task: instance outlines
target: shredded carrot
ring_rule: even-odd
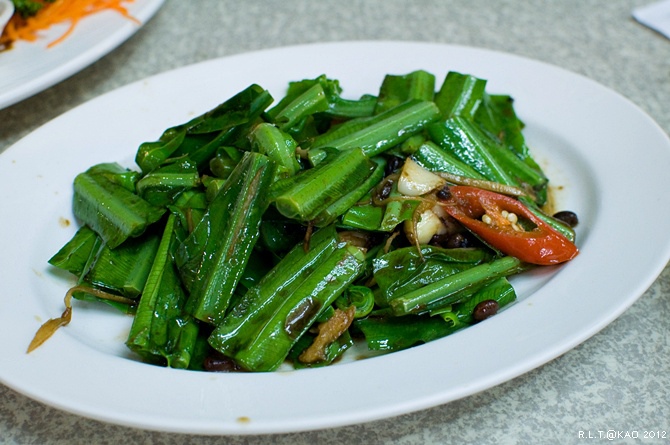
[[[32,42],[38,40],[40,32],[45,30],[56,24],[69,22],[68,29],[59,37],[46,46],[50,48],[66,39],[73,31],[79,21],[87,16],[105,10],[114,10],[126,18],[139,24],[138,20],[130,15],[124,4],[135,0],[58,0],[51,2],[39,0],[44,5],[35,16],[24,18],[17,14],[12,17],[0,36],[0,48],[9,48],[13,42],[20,40]]]

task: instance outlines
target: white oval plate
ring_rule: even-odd
[[[67,24],[55,25],[41,33],[39,39],[34,42],[19,41],[14,44],[12,49],[0,52],[0,110],[40,92],[72,75],[96,61],[111,51],[139,30],[141,26],[149,20],[163,4],[163,0],[137,0],[126,4],[129,13],[141,23],[139,24],[125,18],[114,11],[104,11],[91,15],[78,23],[73,33],[60,43],[48,49],[48,44],[62,35],[67,29]]]
[[[389,42],[353,42],[301,46],[257,52],[204,62],[146,79],[95,99],[55,119],[8,149],[0,158],[2,254],[3,291],[0,295],[0,380],[11,388],[52,406],[95,419],[147,429],[204,434],[278,433],[339,426],[389,417],[442,404],[490,388],[544,364],[589,338],[621,314],[651,285],[670,257],[670,240],[667,236],[670,144],[666,135],[646,114],[621,96],[586,78],[549,65],[511,55],[478,49],[434,44]],[[75,175],[96,163],[120,160],[130,166],[139,143],[156,139],[164,129],[208,110],[250,84],[258,83],[280,98],[289,81],[326,75],[340,80],[347,98],[375,92],[386,73],[404,74],[417,69],[429,70],[441,80],[450,69],[489,79],[488,92],[512,94],[521,118],[527,123],[527,139],[559,192],[561,207],[576,211],[581,219],[577,232],[581,255],[563,267],[542,269],[514,280],[520,301],[486,322],[434,342],[390,355],[360,360],[350,353],[346,361],[328,368],[260,374],[212,374],[160,368],[138,362],[129,355],[123,343],[132,319],[96,305],[75,302],[73,322],[28,356],[24,350],[42,321],[60,315],[70,280],[47,265],[47,261],[74,233],[71,184]]]

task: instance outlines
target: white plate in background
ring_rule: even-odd
[[[47,48],[48,44],[60,37],[68,28],[68,23],[55,25],[41,33],[39,39],[34,42],[17,41],[10,50],[0,51],[0,110],[40,92],[72,75],[96,61],[111,51],[139,30],[141,26],[149,20],[163,4],[163,0],[136,0],[125,4],[130,14],[139,21],[139,24],[124,17],[116,11],[108,10],[93,14],[79,21],[74,30],[66,39],[51,48]]]
[[[4,28],[12,16],[15,10],[13,2],[10,0],[0,0],[0,31]]]

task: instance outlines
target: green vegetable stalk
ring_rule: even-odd
[[[405,75],[386,75],[380,88],[375,109],[375,115],[391,109],[409,100],[414,100],[433,101],[435,90],[435,75],[422,70],[418,70]]]
[[[302,244],[297,245],[259,283],[248,291],[213,332],[209,339],[210,344],[217,350],[233,359],[246,369],[253,371],[270,371],[276,369],[284,360],[293,346],[325,309],[329,307],[348,285],[352,283],[362,271],[365,257],[359,249],[338,241],[333,226],[317,230],[312,239],[309,251],[305,252]]]
[[[326,160],[315,167],[301,172],[295,176],[278,181],[271,187],[271,198],[279,212],[287,218],[293,218],[303,222],[311,221],[318,217],[326,222],[347,210],[338,203],[342,198],[352,204],[362,197],[372,186],[369,180],[371,176],[378,177],[379,164],[371,160],[361,149],[352,149],[347,151],[331,153]],[[323,212],[329,212],[326,216]]]
[[[274,125],[269,123],[260,123],[250,131],[249,136],[253,150],[266,155],[271,160],[278,165],[278,174],[283,177],[289,177],[295,175],[300,169],[300,165],[298,161],[296,153],[297,149],[297,142],[288,134],[284,132]]]
[[[373,263],[375,280],[380,289],[380,296],[387,304],[397,298],[416,292],[423,292],[427,285],[445,280],[454,275],[478,265],[488,262],[492,259],[491,253],[486,250],[477,248],[465,248],[448,249],[432,246],[422,246],[420,252],[414,247],[406,247],[397,249],[376,258]]]
[[[403,142],[421,131],[429,124],[437,120],[439,116],[439,109],[432,101],[410,100],[385,111],[366,123],[366,127],[332,140],[327,133],[310,148],[315,150],[330,147],[340,150],[349,150],[355,148],[361,148],[365,154],[371,157],[379,154]]]
[[[165,212],[164,208],[154,206],[123,186],[109,179],[106,175],[90,170],[78,175],[74,181],[74,195],[73,210],[76,217],[99,234],[110,248],[114,248],[129,238],[139,236],[152,224],[159,220]]]
[[[128,347],[149,361],[166,362],[169,367],[188,368],[199,328],[195,322],[182,315],[186,296],[183,290],[172,258],[176,244],[177,217],[170,214],[166,225],[141,299],[126,343]]]
[[[530,193],[534,190],[541,190],[546,187],[548,180],[544,175],[531,167],[508,149],[487,135],[481,128],[471,121],[461,117],[453,117],[444,122],[437,123],[429,127],[428,132],[433,142],[443,149],[470,166],[488,180],[507,185],[529,189]]]
[[[176,260],[182,280],[190,294],[186,306],[186,311],[198,320],[213,324],[221,323],[229,303],[257,240],[261,218],[268,205],[268,189],[275,175],[275,167],[266,156],[248,151],[209,206],[207,211],[193,231],[184,241],[176,253]]]
[[[447,119],[456,116],[462,116],[466,118],[471,118],[478,109],[485,93],[486,80],[475,77],[471,75],[458,73],[451,70],[446,76],[440,89],[436,94],[434,99],[441,112],[443,118]]]
[[[455,303],[467,297],[494,279],[511,275],[520,271],[523,267],[521,261],[514,257],[502,257],[491,262],[480,264],[433,282],[423,287],[393,298],[388,302],[395,315],[417,314]]]
[[[138,149],[135,160],[144,173],[152,171],[162,165],[171,158],[187,156],[201,168],[207,165],[210,159],[221,145],[230,145],[240,137],[239,131],[250,127],[273,100],[270,94],[258,85],[252,85],[215,108],[183,124],[169,128],[163,132],[158,141],[142,143]]]

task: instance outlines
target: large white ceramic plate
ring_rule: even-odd
[[[70,111],[34,132],[0,156],[0,181],[3,291],[0,295],[0,381],[18,391],[43,402],[74,413],[119,424],[165,431],[211,434],[275,433],[332,427],[374,420],[435,406],[490,388],[550,361],[593,335],[621,314],[650,286],[670,257],[668,232],[670,140],[646,114],[621,96],[588,79],[552,66],[515,56],[485,50],[433,44],[386,42],[351,42],[292,47],[228,57],[182,68],[124,87]],[[40,323],[63,312],[62,297],[71,283],[63,275],[47,267],[46,260],[74,234],[71,183],[75,175],[97,162],[121,161],[131,166],[136,148],[142,141],[155,140],[166,127],[182,122],[213,107],[253,82],[262,85],[278,97],[284,93],[287,82],[325,74],[340,80],[347,97],[376,92],[385,73],[402,74],[424,68],[442,78],[451,69],[487,78],[489,92],[513,94],[520,117],[527,123],[527,139],[558,190],[559,205],[579,213],[578,243],[582,254],[564,267],[543,269],[514,281],[520,301],[491,319],[446,338],[394,354],[362,360],[350,355],[344,362],[328,368],[260,374],[213,374],[165,369],[140,363],[130,356],[123,345],[131,319],[97,306],[75,302],[73,322],[28,356],[24,351]]]
[[[126,4],[129,13],[138,20],[139,24],[129,20],[114,11],[105,11],[91,15],[78,23],[73,33],[66,39],[57,45],[47,49],[48,44],[62,35],[67,28],[67,24],[56,25],[40,34],[41,38],[35,42],[17,41],[10,50],[0,52],[0,109],[4,108],[38,93],[70,76],[96,61],[114,49],[132,35],[155,14],[162,4],[164,0],[137,0]]]

